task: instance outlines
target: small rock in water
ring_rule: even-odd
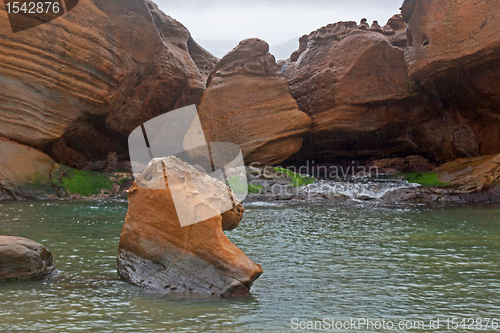
[[[19,237],[4,236],[0,236],[0,281],[40,279],[53,272],[55,268],[52,255],[50,251],[42,245],[31,240]]]

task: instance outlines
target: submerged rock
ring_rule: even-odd
[[[160,159],[154,159],[140,176],[129,191],[129,206],[120,239],[118,259],[118,272],[124,279],[140,287],[164,293],[175,292],[190,292],[223,296],[238,296],[247,295],[253,282],[262,274],[262,268],[251,260],[224,235],[223,229],[230,230],[236,226],[243,216],[243,206],[233,204],[230,199],[232,193],[225,184],[212,177],[200,172],[195,168],[173,157]],[[213,216],[203,221],[182,227],[180,221],[179,214],[187,215],[206,214],[207,212]],[[227,212],[221,214],[221,207],[234,206]],[[178,203],[178,198],[182,198],[183,210]]]
[[[31,240],[19,237],[5,236],[0,236],[0,281],[39,279],[44,277],[53,272],[55,268],[52,255],[50,251],[42,245]]]

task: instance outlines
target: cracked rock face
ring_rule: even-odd
[[[230,230],[237,226],[243,215],[243,208],[240,204],[226,212],[220,213],[221,207],[231,205],[228,194],[228,187],[223,183],[199,171],[193,167],[173,157],[153,160],[129,191],[129,207],[120,239],[118,259],[118,272],[124,279],[140,287],[162,293],[183,292],[196,293],[226,297],[247,295],[253,282],[262,274],[262,268],[251,260],[225,236],[223,229]],[[213,211],[213,216],[201,222],[182,227],[178,215],[179,211],[174,202],[173,196],[185,198],[184,202],[192,205],[191,213]],[[201,181],[207,191],[199,191]],[[151,168],[159,169],[164,172],[151,172]],[[162,184],[167,184],[166,189],[160,189]],[[192,186],[192,180],[197,182],[196,187]]]
[[[38,243],[28,239],[18,237],[0,236],[0,281],[38,279],[42,278],[53,272],[55,268],[52,253],[42,245]]]

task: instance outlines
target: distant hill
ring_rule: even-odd
[[[196,42],[208,51],[218,58],[221,58],[238,45],[240,41],[236,40],[206,40],[194,38]],[[276,60],[285,60],[289,58],[292,52],[298,49],[299,43],[299,36],[286,42],[276,45],[270,45],[270,52],[275,56]]]
[[[196,42],[208,51],[218,58],[222,58],[224,56],[235,47],[239,44],[239,40],[206,40],[194,38]]]
[[[299,37],[295,37],[295,38],[281,44],[275,45],[271,45],[270,48],[270,53],[274,55],[277,61],[280,60],[284,60],[288,59],[293,52],[299,48]]]

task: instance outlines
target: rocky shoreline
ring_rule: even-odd
[[[377,173],[371,174],[359,174],[355,176],[332,179],[323,179],[319,180],[306,175],[302,175],[303,179],[312,179],[310,184],[303,184],[298,186],[296,178],[270,167],[260,169],[252,168],[247,171],[247,176],[249,180],[249,195],[245,201],[246,203],[259,202],[287,201],[300,202],[339,202],[351,200],[378,203],[448,203],[452,204],[485,203],[500,203],[500,155],[492,155],[483,157],[459,160],[445,164],[437,168],[429,169],[430,164],[424,164],[427,168],[420,168],[420,172],[401,172],[415,169],[413,165],[410,169],[406,163],[399,165],[391,165],[390,169],[376,168]],[[376,162],[371,165],[382,163]]]
[[[248,166],[246,170],[248,193],[244,203],[282,201],[311,202],[321,200],[333,201],[354,200],[380,202],[472,203],[499,202],[500,192],[500,154],[473,158],[461,159],[436,167],[433,163],[420,156],[375,160],[363,166],[328,165],[322,164],[298,167]],[[0,140],[0,148],[3,152],[2,159],[12,165],[21,164],[24,168],[11,168],[0,172],[3,179],[0,183],[0,200],[48,200],[53,199],[82,200],[123,199],[127,197],[127,191],[133,184],[134,176],[131,171],[103,173],[77,170],[57,164],[47,156],[28,147],[5,140]],[[34,154],[36,163],[27,163]],[[378,188],[370,193],[370,187]]]

